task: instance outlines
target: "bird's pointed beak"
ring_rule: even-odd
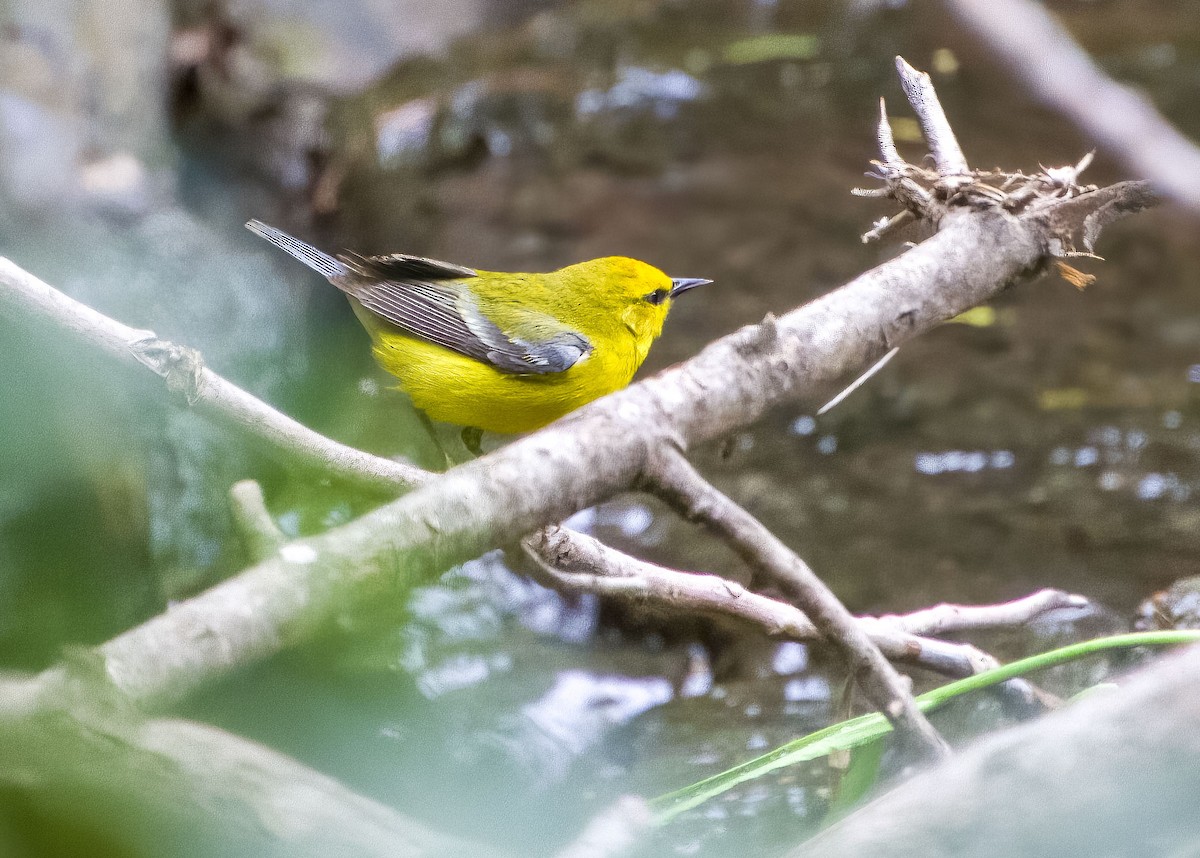
[[[709,279],[697,278],[672,278],[673,286],[670,293],[670,298],[675,298],[680,294],[696,287],[712,283],[713,281]]]

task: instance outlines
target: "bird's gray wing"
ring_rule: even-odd
[[[576,332],[561,330],[562,326],[547,316],[539,326],[537,318],[531,318],[530,329],[542,328],[553,332],[544,337],[524,338],[508,335],[480,311],[474,298],[463,284],[414,279],[392,280],[355,279],[346,289],[364,308],[405,332],[513,374],[551,374],[565,371],[591,352],[593,346],[586,337]],[[403,265],[408,266],[415,257],[406,257]]]

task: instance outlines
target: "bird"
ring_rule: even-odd
[[[358,319],[370,335],[376,362],[395,378],[416,407],[432,420],[462,427],[464,440],[476,455],[482,431],[508,435],[536,430],[589,402],[628,385],[660,332],[675,298],[712,280],[701,278],[672,278],[644,261],[616,256],[594,259],[546,273],[496,273],[404,253],[370,256],[345,251],[334,257],[260,220],[250,220],[245,227],[322,275],[346,295]]]

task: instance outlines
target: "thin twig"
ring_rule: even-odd
[[[916,706],[907,682],[898,674],[845,607],[807,565],[760,522],[702,478],[676,448],[665,446],[653,457],[643,475],[645,487],[689,519],[700,523],[728,544],[753,569],[782,588],[833,645],[841,650],[869,700],[888,718],[913,749],[936,759],[948,754],[948,746]]]
[[[864,244],[880,240],[894,233],[916,221],[916,217],[912,211],[906,209],[888,218],[881,218],[873,224],[872,228],[861,236],[861,240]],[[889,196],[890,192],[886,189],[875,189],[884,191],[876,196]]]
[[[902,615],[883,615],[877,621],[909,633],[920,635],[942,635],[987,629],[1006,628],[1024,625],[1038,617],[1055,610],[1081,611],[1090,607],[1090,602],[1083,596],[1054,589],[1046,589],[1006,603],[982,606],[943,604]]]
[[[817,411],[817,416],[823,415],[834,408],[881,370],[898,352],[900,348],[894,347],[850,384]]]
[[[904,162],[899,153],[895,143],[894,136],[887,113],[885,99],[881,97],[879,101],[879,118],[877,126],[877,140],[881,154],[883,167],[890,170],[896,170],[902,167]]]
[[[810,644],[825,637],[798,607],[746,589],[741,584],[716,575],[678,571],[625,555],[589,536],[551,526],[524,541],[549,584],[559,589],[603,596],[669,616],[684,615],[734,619],[770,636]],[[933,639],[916,629],[939,622],[920,612],[910,615],[856,618],[871,639],[887,659],[959,679],[996,666],[994,659],[970,645]],[[964,615],[978,618],[988,613],[993,606],[956,606]],[[1019,601],[1030,604],[1024,622],[1038,616],[1031,598]],[[1018,625],[1016,613],[1005,606],[994,606]],[[1062,605],[1040,602],[1047,611]],[[1006,626],[997,615],[991,627]],[[945,624],[953,631],[953,621]]]

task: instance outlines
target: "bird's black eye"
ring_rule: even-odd
[[[644,296],[644,300],[653,305],[661,305],[671,294],[671,289],[660,288]]]

